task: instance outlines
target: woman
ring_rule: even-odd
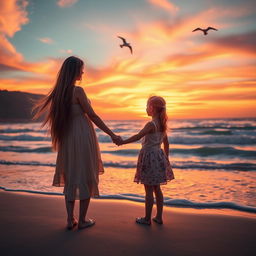
[[[114,142],[118,142],[120,138],[111,131],[94,111],[82,87],[75,86],[75,82],[82,79],[84,64],[82,60],[76,57],[70,56],[64,61],[59,71],[55,85],[49,93],[35,108],[37,111],[35,118],[46,112],[46,117],[42,126],[48,125],[51,135],[53,148],[58,151],[55,173],[53,180],[53,186],[64,186],[64,191],[67,214],[67,229],[73,229],[77,224],[79,229],[90,227],[96,223],[91,219],[86,220],[86,214],[90,202],[90,198],[94,196],[99,196],[98,185],[99,180],[98,175],[104,172],[100,154],[99,147],[95,131],[92,122],[94,122],[97,126],[111,137]],[[80,211],[78,223],[74,216],[74,207],[76,198],[80,200]]]

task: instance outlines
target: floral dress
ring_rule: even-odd
[[[141,149],[138,157],[137,168],[134,180],[134,182],[143,184],[148,185],[154,185],[167,184],[168,181],[174,179],[174,175],[170,164],[166,155],[161,147],[165,133],[157,131],[156,122],[152,121],[155,127],[155,132],[151,133],[145,135],[142,141],[142,149]]]

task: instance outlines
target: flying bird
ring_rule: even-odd
[[[123,42],[123,44],[119,46],[122,48],[123,47],[128,47],[130,49],[131,53],[132,54],[133,54],[133,50],[130,44],[131,43],[127,43],[126,39],[122,37],[118,36],[118,38],[120,38]]]
[[[197,28],[192,31],[193,32],[197,31],[201,31],[205,34],[203,35],[207,35],[209,30],[213,30],[218,31],[217,29],[212,27],[208,27],[207,29]]]

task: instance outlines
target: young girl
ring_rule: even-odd
[[[99,196],[98,185],[98,175],[104,172],[97,139],[92,121],[101,129],[111,137],[113,141],[117,142],[118,138],[104,123],[94,111],[84,91],[81,87],[75,86],[75,82],[82,79],[84,63],[77,57],[71,56],[66,59],[59,71],[55,85],[49,93],[35,108],[37,111],[35,118],[39,117],[42,113],[46,112],[46,117],[43,126],[48,124],[50,129],[53,148],[58,151],[55,173],[53,181],[53,186],[64,186],[64,191],[67,214],[67,228],[71,229],[78,224],[78,228],[82,229],[94,225],[95,221],[91,219],[85,219],[91,196]],[[74,211],[75,199],[80,199],[80,214],[78,223],[74,216]]]
[[[120,145],[137,141],[143,137],[142,148],[139,154],[137,166],[137,169],[134,180],[135,182],[144,184],[146,194],[145,199],[145,217],[136,218],[136,223],[150,225],[151,223],[151,215],[154,202],[153,192],[155,193],[157,209],[157,213],[153,220],[155,222],[159,224],[163,224],[162,216],[163,206],[163,195],[160,186],[162,184],[167,184],[167,181],[174,179],[174,175],[168,159],[169,151],[169,145],[166,130],[167,132],[167,125],[166,104],[164,98],[157,96],[153,96],[148,99],[146,110],[148,115],[152,117],[152,121],[148,122],[142,130],[137,134],[129,138],[118,143]],[[164,144],[164,152],[161,148],[162,143]]]

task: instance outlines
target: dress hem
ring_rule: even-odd
[[[174,178],[172,179],[168,179],[167,181],[154,184],[148,184],[145,182],[139,181],[141,180],[138,181],[134,180],[134,183],[146,185],[150,185],[154,186],[161,185],[167,185],[169,181],[170,182],[172,180],[176,179]]]

